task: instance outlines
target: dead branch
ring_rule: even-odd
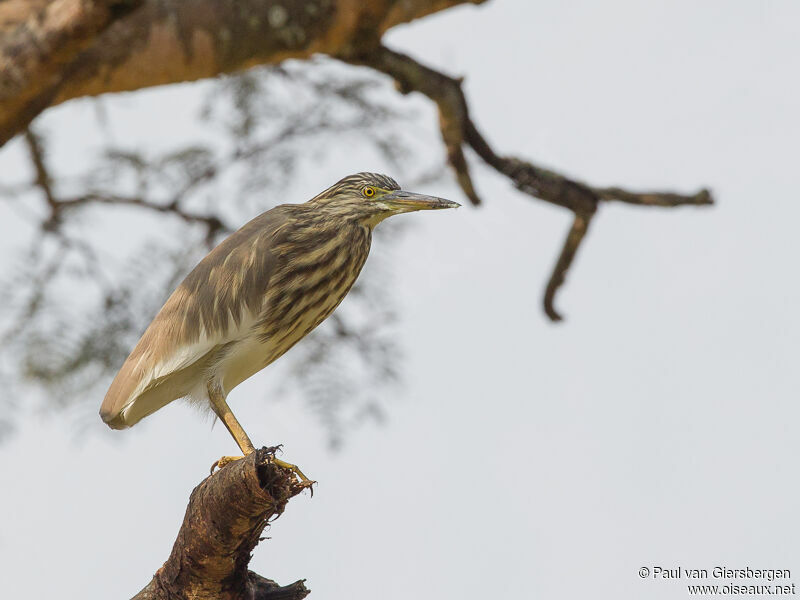
[[[196,600],[300,600],[310,593],[302,580],[283,587],[248,570],[251,553],[259,542],[264,528],[282,513],[289,499],[307,488],[298,482],[293,473],[272,463],[276,448],[263,448],[225,467],[207,478],[192,491],[183,522],[170,556],[146,586],[132,600],[170,600],[188,598]]]
[[[574,213],[574,221],[547,285],[543,300],[545,312],[551,320],[558,321],[563,319],[554,306],[554,298],[561,285],[601,201],[617,201],[644,206],[673,207],[687,205],[708,205],[713,203],[710,192],[704,189],[694,194],[686,195],[669,192],[635,192],[616,187],[596,188],[519,158],[499,156],[479,131],[470,115],[467,101],[462,88],[462,79],[451,77],[418,62],[409,56],[389,49],[384,46],[365,45],[339,57],[344,61],[371,67],[393,77],[401,93],[420,92],[436,102],[439,110],[441,134],[447,148],[448,160],[465,195],[476,205],[481,201],[475,189],[463,151],[464,146],[470,147],[484,162],[509,179],[517,189],[536,198],[568,209]]]

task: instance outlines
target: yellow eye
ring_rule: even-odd
[[[369,198],[374,196],[376,192],[375,193],[375,188],[374,188],[370,186],[367,186],[363,188],[362,192],[365,197]]]

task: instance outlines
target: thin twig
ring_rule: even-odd
[[[572,263],[576,253],[588,229],[592,216],[586,216],[576,213],[571,228],[547,285],[544,293],[543,302],[544,311],[551,320],[555,322],[563,320],[562,315],[554,308],[554,298],[556,292],[565,280],[566,274]]]
[[[217,216],[193,213],[183,209],[178,202],[173,201],[167,204],[158,203],[138,197],[129,197],[110,194],[103,194],[91,192],[74,198],[55,201],[60,210],[73,208],[93,203],[103,204],[124,205],[132,206],[158,212],[173,214],[190,223],[200,223],[205,225],[212,234],[227,228]]]
[[[52,181],[45,160],[43,145],[40,136],[29,127],[25,129],[24,137],[35,171],[35,176],[34,185],[41,190],[46,202],[50,209],[50,216],[48,220],[54,223],[58,220],[58,214],[59,210],[58,203],[52,189]]]

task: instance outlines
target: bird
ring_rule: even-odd
[[[283,204],[260,214],[222,241],[201,260],[167,299],[115,376],[100,407],[100,417],[112,430],[129,428],[174,400],[185,398],[214,412],[236,442],[243,456],[224,456],[212,465],[212,471],[255,451],[254,445],[228,405],[227,396],[237,386],[279,358],[331,314],[353,286],[368,256],[374,227],[390,216],[415,211],[454,208],[461,205],[449,200],[402,190],[395,180],[386,175],[365,172],[349,175],[303,204]],[[273,463],[291,470],[304,482],[310,481],[297,466],[273,457]]]

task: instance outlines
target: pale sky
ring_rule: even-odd
[[[800,214],[797,189],[800,89],[800,6],[793,2],[494,2],[445,12],[391,32],[386,43],[454,74],[464,74],[474,117],[500,154],[519,155],[594,183],[691,191],[709,185],[719,203],[711,209],[643,209],[617,204],[602,207],[557,302],[568,320],[556,326],[540,311],[542,289],[570,221],[570,214],[517,193],[500,177],[476,163],[476,182],[486,202],[483,208],[399,217],[415,222],[393,253],[406,359],[406,384],[388,404],[388,423],[360,429],[333,455],[313,417],[296,401],[264,402],[270,368],[231,393],[230,403],[257,444],[283,443],[289,458],[320,483],[313,497],[296,497],[256,551],[250,568],[283,584],[305,577],[313,598],[564,598],[667,599],[687,597],[687,580],[640,579],[640,567],[787,568],[800,580],[798,459],[800,455],[797,357],[800,338],[797,224]],[[99,397],[53,419],[32,413],[0,451],[5,471],[0,503],[0,570],[6,597],[27,597],[33,580],[39,597],[122,599],[134,595],[168,556],[192,488],[204,477],[211,462],[234,449],[228,434],[177,402],[127,432],[109,432],[99,419],[79,436],[71,428],[75,411],[96,414]],[[117,136],[141,136],[140,142],[164,146],[198,86],[183,86],[166,91],[123,96],[108,103],[131,121],[111,124]],[[347,173],[388,167],[350,147],[293,187],[291,201],[303,201]],[[92,109],[78,101],[51,112],[44,123],[50,130],[69,131]],[[19,164],[18,145],[0,153],[0,172]],[[454,184],[419,190],[464,201]],[[432,112],[419,116],[438,152]]]

